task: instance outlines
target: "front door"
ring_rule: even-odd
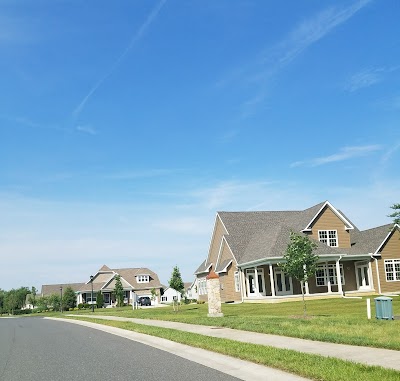
[[[356,274],[357,286],[358,290],[370,290],[371,288],[371,284],[369,266],[369,262],[360,262],[355,264]]]
[[[104,293],[103,295],[104,299],[104,303],[105,305],[109,305],[111,304],[110,301],[110,293]]]
[[[275,269],[274,272],[275,288],[276,294],[277,296],[288,295],[292,295],[293,293],[292,278],[285,274],[282,270],[278,269]]]
[[[258,292],[257,289],[257,285],[255,275],[255,270],[253,269],[246,269],[246,280],[247,292],[248,296],[265,295],[264,273],[263,269],[261,268],[257,269],[258,287]]]

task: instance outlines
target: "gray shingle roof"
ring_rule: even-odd
[[[204,273],[208,271],[207,258],[206,261],[205,259],[197,269],[195,272],[195,274],[200,274]]]
[[[354,231],[351,237],[351,241],[352,247],[350,251],[351,254],[370,253],[375,253],[393,228],[393,224],[388,224],[362,231]]]
[[[41,296],[49,296],[55,294],[59,295],[61,291],[60,292],[60,287],[62,287],[64,292],[67,287],[71,287],[75,292],[80,290],[80,288],[85,284],[83,283],[73,283],[71,284],[58,284],[46,285],[42,285],[41,292]]]
[[[305,229],[325,204],[323,202],[302,211],[271,211],[249,212],[219,212],[218,214],[229,233],[224,236],[233,253],[239,265],[263,259],[283,257],[290,240],[290,231],[300,232]],[[343,213],[339,211],[346,220],[353,225],[354,229],[350,231],[352,243],[352,248],[340,248],[330,247],[316,240],[317,248],[314,252],[320,256],[348,254],[352,255],[374,253],[388,234],[391,224],[360,232]],[[208,264],[204,262],[197,272],[201,269],[205,270]],[[220,270],[223,264],[216,264]]]

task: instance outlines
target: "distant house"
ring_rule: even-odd
[[[64,289],[69,286],[74,290],[77,296],[77,304],[95,304],[98,292],[103,293],[104,307],[109,307],[116,306],[116,298],[114,294],[116,276],[119,275],[124,291],[124,304],[132,304],[141,296],[147,296],[152,297],[152,290],[154,289],[156,293],[153,303],[158,304],[160,300],[161,288],[162,288],[157,274],[147,268],[134,268],[112,269],[104,265],[97,271],[92,280],[88,277],[89,280],[85,283],[46,285],[42,285],[42,296],[47,296],[55,293],[60,294],[60,286]],[[93,288],[93,299],[92,296],[92,286]]]
[[[170,287],[169,287],[165,289],[163,294],[161,296],[161,303],[171,303],[174,301],[180,302],[181,300],[181,293],[174,289]]]
[[[304,210],[293,211],[231,212],[218,212],[216,218],[208,255],[196,271],[198,298],[207,301],[206,277],[212,269],[219,275],[222,301],[273,301],[277,299],[286,299],[295,298],[301,295],[300,283],[282,271],[279,264],[283,259],[292,231],[305,235],[317,244],[315,253],[320,257],[315,275],[305,285],[305,293],[308,298],[339,296],[346,294],[391,293],[400,292],[400,226],[391,224],[361,231],[347,218],[345,214],[326,201]]]
[[[196,299],[198,298],[197,289],[197,278],[195,278],[195,280],[191,283],[184,283],[185,287],[185,295],[187,299]]]

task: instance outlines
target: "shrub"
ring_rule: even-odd
[[[78,305],[78,309],[83,309],[84,308],[84,304],[83,303],[79,303]]]
[[[70,306],[69,311],[74,311],[75,308],[71,307]]]
[[[87,303],[84,303],[83,306],[84,309],[89,309],[90,307],[91,306]]]
[[[195,303],[200,304],[205,304],[205,301],[201,300],[197,300],[197,302]]]

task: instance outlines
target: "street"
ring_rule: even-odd
[[[53,320],[48,320],[37,317],[27,318],[0,318],[0,381],[31,381],[94,380],[98,381],[139,380],[161,380],[232,381],[238,379],[218,371],[149,346],[130,340],[86,327]]]

